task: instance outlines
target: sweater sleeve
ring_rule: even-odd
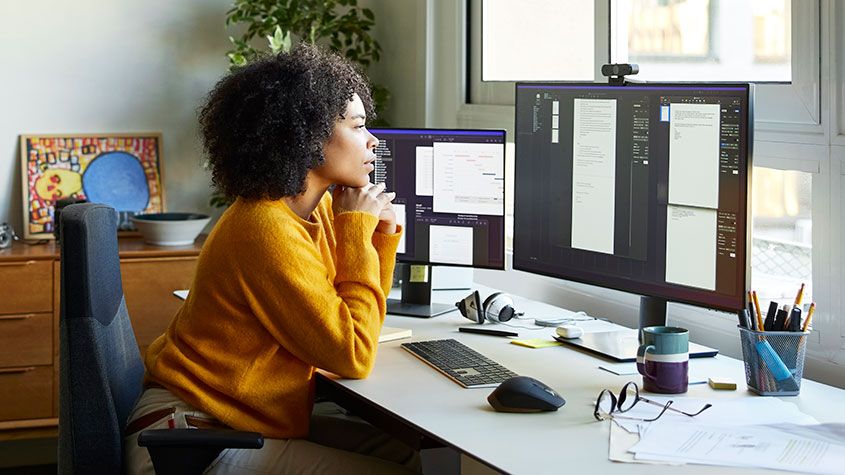
[[[334,282],[329,279],[330,273],[315,247],[307,235],[290,232],[288,236],[277,236],[274,241],[259,246],[245,258],[241,277],[248,304],[255,315],[281,345],[301,360],[313,366],[330,371],[342,377],[361,378],[368,376],[375,361],[379,333],[386,311],[386,299],[381,283],[381,267],[379,255],[371,240],[379,218],[360,212],[348,212],[337,216],[334,223],[336,242],[336,271]]]
[[[397,225],[396,233],[389,235],[375,231],[372,241],[379,257],[380,277],[381,287],[386,297],[389,293],[392,286],[394,269],[396,260],[396,253],[400,240],[403,229],[401,225]]]

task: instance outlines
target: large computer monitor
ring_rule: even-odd
[[[386,190],[397,193],[393,203],[398,222],[405,228],[397,253],[397,261],[414,265],[408,266],[402,280],[402,301],[388,301],[388,313],[425,317],[441,314],[456,309],[453,305],[431,304],[431,280],[430,263],[481,268],[504,269],[504,174],[505,132],[501,130],[470,130],[375,128],[369,130],[379,139],[372,181],[386,184]]]
[[[747,84],[629,84],[622,86],[600,84],[516,83],[515,211],[513,268],[521,270],[641,294],[640,325],[665,324],[666,300],[730,311],[742,310],[749,277],[749,199],[752,141],[752,87]]]

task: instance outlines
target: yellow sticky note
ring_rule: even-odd
[[[708,382],[709,386],[714,389],[735,390],[737,389],[737,385],[734,380],[730,378],[718,377],[709,377]]]
[[[543,348],[555,346],[560,346],[563,344],[557,341],[541,338],[535,338],[533,339],[515,339],[510,341],[510,343],[530,348]]]
[[[428,265],[410,265],[410,276],[409,280],[413,283],[423,283],[428,282]]]

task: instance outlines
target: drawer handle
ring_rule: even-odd
[[[6,368],[0,368],[0,375],[5,374],[15,374],[26,373],[35,370],[34,365],[29,367]]]
[[[0,267],[24,266],[27,266],[35,264],[36,260],[27,260],[29,261],[10,262],[6,262],[0,263]]]
[[[31,318],[35,316],[34,314],[25,314],[23,315],[4,315],[0,316],[0,321],[7,320],[25,320]]]

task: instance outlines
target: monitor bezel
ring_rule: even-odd
[[[460,264],[440,262],[433,262],[429,260],[409,259],[402,257],[397,254],[396,260],[401,263],[415,265],[446,266],[455,267],[500,270],[505,270],[507,262],[507,251],[505,239],[506,235],[506,218],[508,198],[507,193],[507,166],[506,162],[507,132],[505,129],[479,129],[457,128],[414,128],[392,127],[368,127],[369,132],[378,138],[378,131],[388,130],[411,134],[416,132],[423,133],[428,133],[445,135],[465,132],[469,135],[473,133],[484,132],[490,132],[501,133],[503,152],[503,180],[505,185],[503,191],[503,213],[502,217],[503,223],[500,239],[502,244],[502,262],[501,266],[497,266],[493,265],[489,266],[472,264]]]
[[[746,307],[746,294],[750,288],[751,271],[752,221],[751,217],[752,201],[751,186],[752,180],[754,133],[754,84],[745,82],[627,82],[619,85],[604,83],[587,82],[517,81],[514,87],[514,162],[518,157],[519,106],[519,90],[521,86],[534,86],[540,87],[570,86],[574,88],[597,88],[605,89],[620,88],[637,88],[660,89],[676,88],[680,90],[709,89],[719,88],[744,89],[740,93],[745,95],[748,111],[745,193],[740,198],[745,200],[745,265],[740,267],[741,275],[738,280],[744,285],[738,300],[731,296],[724,296],[725,300],[735,300],[733,305],[716,302],[705,302],[705,295],[699,300],[679,297],[676,292],[660,292],[668,288],[669,283],[653,284],[630,280],[631,286],[609,284],[598,279],[582,278],[575,275],[556,274],[525,267],[516,260],[517,246],[517,237],[514,231],[512,268],[519,271],[611,289],[648,297],[653,297],[709,309],[737,312]],[[516,226],[516,196],[514,196],[514,226]],[[682,291],[697,290],[691,287],[684,287]],[[714,291],[698,290],[712,295]]]

